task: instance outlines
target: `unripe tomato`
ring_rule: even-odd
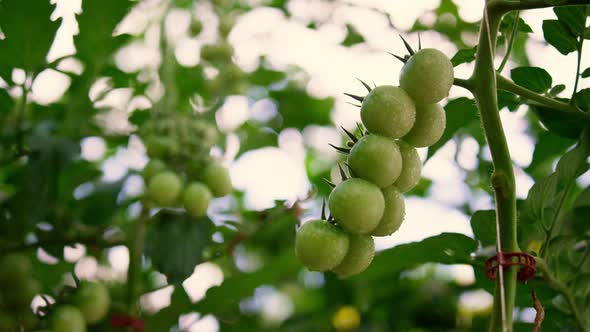
[[[295,254],[302,264],[311,270],[316,271],[327,271],[333,268],[342,262],[347,252],[349,244],[349,238],[347,233],[339,227],[322,220],[314,220],[305,223],[299,229],[296,234],[295,245]]]
[[[381,136],[371,134],[363,137],[354,145],[349,154],[347,160],[355,175],[373,183],[382,188],[389,186],[399,177],[402,169],[402,161],[400,152],[396,143],[391,139]]]
[[[203,45],[202,49],[200,54],[202,59],[211,62],[225,63],[230,62],[233,54],[233,47],[229,43],[225,42],[218,42],[218,43]]]
[[[393,184],[402,192],[406,192],[414,188],[418,183],[421,177],[422,163],[416,149],[403,141],[399,140],[397,142],[399,147],[402,158],[402,162],[403,166],[402,171],[396,182]]]
[[[209,188],[215,197],[221,197],[231,193],[233,189],[229,172],[221,163],[215,162],[211,162],[205,169],[203,175],[203,179],[205,183]]]
[[[430,48],[426,48],[419,51],[409,58],[402,68],[400,75],[400,85],[412,98],[416,104],[434,104],[447,97],[454,80],[454,72],[452,63],[446,55],[438,50]]]
[[[179,149],[178,143],[174,138],[168,137],[158,136],[146,138],[145,142],[147,153],[150,158],[160,158],[178,153]]]
[[[111,300],[109,292],[107,288],[104,284],[96,282],[83,282],[80,287],[77,293],[75,302],[87,323],[92,324],[99,322],[104,318],[109,310]]]
[[[332,323],[335,329],[340,332],[348,332],[356,330],[360,325],[361,318],[359,312],[355,307],[351,306],[343,306],[336,312],[332,320]]]
[[[0,259],[0,282],[7,284],[13,284],[30,277],[32,272],[32,264],[30,259],[26,256],[22,254],[18,254],[9,254],[1,258]]]
[[[357,178],[352,178],[338,184],[333,190],[329,197],[329,206],[331,214],[341,226],[349,232],[355,234],[368,234],[377,226],[384,212],[384,198],[380,189],[376,186],[368,181]]]
[[[228,14],[230,15],[225,15],[220,17],[220,19],[218,29],[222,37],[227,37],[233,28],[236,22],[236,18],[234,15]]]
[[[443,108],[438,104],[425,104],[421,105],[416,105],[416,121],[412,129],[407,135],[403,137],[404,141],[415,147],[425,147],[433,145],[440,139],[444,132],[446,124],[446,114]]]
[[[208,207],[213,195],[207,186],[202,183],[198,182],[193,182],[187,186],[183,194],[183,203],[186,210],[191,216],[196,217],[201,217],[206,215]]]
[[[182,182],[179,176],[174,173],[169,171],[165,171],[157,174],[150,180],[148,187],[148,191],[150,198],[154,200],[154,202],[160,206],[173,206],[177,202],[182,190]]]
[[[374,88],[364,99],[361,106],[361,118],[363,123],[369,132],[382,135],[391,138],[399,138],[407,134],[411,129],[415,122],[416,112],[414,103],[405,91],[398,87],[385,85]]]
[[[373,259],[375,253],[374,240],[370,235],[359,235],[349,234],[349,247],[346,255],[340,264],[331,271],[335,272],[340,278],[346,278],[361,273],[369,266]]]
[[[399,229],[404,219],[405,213],[405,206],[404,197],[394,184],[391,186],[384,189],[383,192],[385,203],[384,213],[377,227],[373,230],[372,235],[375,236],[385,236],[390,235]]]
[[[166,165],[162,160],[158,159],[152,159],[147,163],[142,172],[143,177],[145,182],[148,183],[151,178],[157,174],[162,172],[166,170]]]
[[[51,314],[51,329],[55,332],[86,332],[86,323],[84,319],[82,314],[79,309],[73,306],[69,305],[62,305],[54,310]]]
[[[30,276],[27,277],[12,284],[11,283],[12,287],[6,288],[4,301],[16,308],[27,308],[31,303],[34,297],[41,292],[41,286],[38,281],[34,279]]]

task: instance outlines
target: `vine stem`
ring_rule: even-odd
[[[125,244],[125,240],[121,239],[114,239],[110,240],[101,238],[98,234],[97,236],[81,237],[67,238],[49,239],[42,241],[31,243],[12,245],[0,248],[0,256],[15,252],[28,250],[46,246],[69,246],[77,244],[81,244],[93,246],[97,246],[104,248],[112,247]]]
[[[149,208],[142,204],[142,209],[138,218],[133,225],[133,233],[128,244],[129,256],[129,263],[127,277],[127,302],[129,315],[134,316],[138,313],[137,307],[138,285],[138,278],[141,271],[143,247],[144,245],[145,229],[145,225],[149,219]]]
[[[498,110],[496,79],[496,72],[493,64],[497,35],[502,14],[489,10],[487,0],[484,12],[484,19],[480,29],[478,47],[473,75],[469,80],[473,85],[472,90],[479,110],[484,131],[491,152],[494,170],[490,180],[495,193],[497,240],[497,247],[498,251],[510,252],[519,251],[517,242],[515,182],[512,162]],[[511,330],[516,287],[516,268],[512,267],[505,269],[499,269],[499,276],[495,292],[492,320],[490,326],[490,332],[501,331],[506,332]]]
[[[514,39],[518,30],[518,28],[520,17],[520,11],[516,11],[516,15],[513,24],[512,30],[508,41],[507,42],[507,49],[503,59],[498,69],[497,70],[498,73],[501,73],[508,61],[511,52],[513,47]]]
[[[575,97],[578,87],[579,80],[580,76],[580,70],[582,53],[584,40],[584,34],[583,32],[579,38],[579,41],[577,47],[577,63],[576,74],[573,91],[570,101],[570,104],[575,105]],[[584,26],[586,26],[586,18],[584,21]]]

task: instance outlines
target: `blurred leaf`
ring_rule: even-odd
[[[590,88],[587,88],[577,92],[574,98],[575,98],[576,105],[580,108],[585,111],[590,111]]]
[[[117,203],[119,194],[122,190],[126,178],[112,183],[96,183],[90,194],[79,201],[78,206],[81,211],[81,219],[85,224],[96,225],[102,225],[110,223],[112,217],[117,210],[118,204]]]
[[[556,7],[553,9],[560,22],[563,22],[569,29],[574,36],[579,36],[583,34],[585,29],[586,15],[586,6],[564,6],[560,7]]]
[[[236,131],[240,139],[240,146],[239,155],[249,151],[265,147],[274,147],[278,146],[278,134],[270,128],[261,126],[256,124],[251,121],[247,121]]]
[[[382,251],[377,255],[369,268],[365,272],[352,279],[367,280],[372,280],[386,278],[390,277],[404,270],[426,262],[433,262],[445,264],[463,264],[471,260],[470,256],[477,248],[477,244],[475,240],[462,234],[454,233],[442,233],[442,234],[425,239],[421,241],[404,244]]]
[[[269,86],[272,84],[280,82],[286,79],[286,74],[282,71],[278,71],[267,68],[263,61],[261,61],[261,65],[253,72],[249,75],[249,79],[252,84],[263,86]]]
[[[500,110],[505,107],[506,107],[511,111],[513,111],[517,109],[521,104],[520,100],[519,99],[515,94],[502,90],[498,90],[497,92],[498,100],[498,106]]]
[[[4,0],[0,2],[0,26],[6,38],[0,41],[0,76],[10,79],[10,73],[12,68],[20,68],[30,72],[39,72],[46,66],[46,56],[53,41],[56,32],[60,24],[60,20],[51,21],[50,17],[54,9],[49,0]]]
[[[445,130],[440,140],[429,148],[428,151],[427,160],[431,157],[460,130],[470,124],[479,121],[478,111],[474,100],[464,97],[463,97],[449,101],[445,107],[446,117],[447,122]]]
[[[214,287],[208,290],[205,298],[197,303],[192,309],[204,315],[208,313],[222,314],[238,310],[239,301],[252,295],[255,289],[266,284],[274,284],[287,277],[292,277],[301,267],[300,263],[295,259],[294,251],[291,249],[282,252],[270,261],[259,270],[252,273],[245,273],[237,274],[227,279],[219,286]]]
[[[581,77],[584,78],[590,77],[590,67],[586,68],[581,74]]]
[[[326,125],[331,124],[330,113],[334,105],[334,100],[331,98],[318,99],[311,96],[303,89],[294,86],[290,86],[283,90],[270,91],[268,95],[277,102],[279,112],[284,120],[283,128],[295,128],[300,130],[311,124],[322,125]]]
[[[14,106],[14,101],[10,95],[9,95],[7,90],[3,89],[0,89],[0,114],[4,113],[8,113],[11,112],[11,111]]]
[[[342,43],[343,46],[345,46],[349,47],[364,42],[364,39],[362,35],[357,31],[355,27],[350,24],[346,24],[346,26],[347,32],[346,37]]]
[[[531,163],[529,165],[526,169],[527,173],[534,173],[537,168],[541,167],[545,164],[550,163],[556,158],[564,153],[568,148],[574,144],[575,140],[559,137],[547,131],[542,131],[538,134]]]
[[[76,56],[82,60],[88,66],[98,68],[102,67],[110,54],[124,43],[128,36],[121,36],[113,37],[114,29],[127,13],[132,6],[133,2],[126,0],[84,0],[82,3],[82,13],[76,17],[78,23],[79,35],[75,37],[74,41],[76,48]]]
[[[513,29],[514,21],[516,15],[515,11],[504,16],[500,25],[500,31],[506,35],[507,34],[511,33],[512,29]],[[526,33],[530,33],[533,32],[531,27],[521,18],[523,17],[519,17],[518,22],[517,31]]]
[[[567,25],[565,25],[562,21],[554,20],[544,20],[542,25],[544,36],[546,41],[557,49],[561,54],[566,55],[577,50],[577,41],[570,31]]]
[[[585,124],[576,117],[573,117],[565,115],[561,112],[557,112],[553,109],[542,106],[534,105],[530,105],[530,109],[536,114],[539,120],[549,131],[561,137],[574,139],[578,138]]]
[[[128,119],[130,123],[136,126],[140,126],[146,121],[150,118],[150,112],[149,110],[141,109],[135,109],[129,117],[129,119]]]
[[[474,61],[477,48],[478,47],[474,47],[472,48],[459,50],[452,58],[451,61],[454,67],[464,63],[468,63]]]
[[[511,70],[511,77],[515,83],[519,85],[529,89],[533,91],[541,93],[547,91],[552,85],[552,79],[549,73],[545,69],[537,67],[518,67]]]
[[[471,226],[476,239],[480,241],[483,246],[487,246],[494,245],[496,241],[496,217],[495,210],[479,210],[474,213],[471,219]]]
[[[179,316],[190,311],[190,306],[191,304],[190,299],[182,286],[175,286],[170,301],[170,305],[162,309],[155,314],[147,317],[145,320],[145,332],[155,332],[170,331],[171,327],[177,325]]]
[[[213,227],[211,221],[206,218],[195,219],[190,217],[186,214],[165,210],[160,210],[157,214],[153,216],[149,222],[146,238],[145,254],[150,258],[157,270],[167,276],[169,283],[180,283],[190,276],[194,271],[195,266],[202,262],[203,250],[210,244]]]
[[[80,185],[85,182],[92,181],[102,174],[102,173],[95,164],[83,159],[77,159],[65,167],[63,174],[59,177],[59,199],[64,202],[66,202],[73,198],[73,191]]]

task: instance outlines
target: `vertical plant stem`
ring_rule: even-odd
[[[499,114],[497,98],[496,81],[496,74],[493,61],[499,24],[502,16],[499,12],[485,10],[484,15],[484,20],[480,28],[478,48],[474,72],[471,79],[474,83],[474,94],[479,110],[484,131],[492,157],[494,169],[491,180],[495,195],[498,238],[498,250],[506,252],[518,251],[516,221],[516,202],[514,174],[510,155]],[[508,331],[512,331],[512,314],[514,306],[516,286],[516,268],[506,268],[498,279],[494,296],[493,314],[490,328],[491,332],[502,331],[504,325]]]
[[[579,41],[577,47],[578,52],[577,61],[577,65],[576,74],[573,91],[572,96],[570,102],[570,104],[575,105],[575,95],[577,91],[580,75],[582,53],[584,40],[584,34],[583,34],[579,37]]]
[[[23,122],[24,122],[27,104],[28,90],[26,84],[27,79],[25,76],[25,81],[21,87],[22,89],[22,93],[17,112],[17,143],[17,156],[22,156],[24,153],[24,126]]]
[[[130,238],[128,245],[129,255],[129,264],[127,278],[127,282],[128,286],[127,291],[127,302],[129,315],[134,316],[138,313],[137,299],[139,291],[138,278],[141,271],[143,247],[144,246],[145,226],[149,218],[149,208],[142,206],[142,209],[138,218],[135,222],[132,230],[133,234]]]

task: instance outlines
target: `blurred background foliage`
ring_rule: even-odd
[[[376,245],[380,251],[368,271],[348,280],[305,270],[294,258],[293,241],[297,223],[319,216],[320,204],[330,190],[323,180],[339,181],[334,167],[340,159],[327,145],[344,139],[336,128],[354,129],[359,113],[340,93],[362,91],[353,78],[362,73],[364,80],[387,84],[397,84],[396,64],[385,52],[402,50],[397,33],[415,42],[421,32],[423,44],[444,50],[465,79],[472,67],[483,2],[474,8],[473,1],[417,1],[417,14],[406,15],[400,7],[377,1],[311,0],[264,0],[158,1],[84,0],[68,9],[67,1],[4,0],[0,2],[0,188],[0,255],[21,250],[34,257],[34,273],[48,299],[57,299],[62,288],[72,283],[72,272],[80,279],[98,279],[108,283],[114,301],[111,312],[125,311],[127,248],[141,205],[144,184],[139,174],[148,158],[136,131],[158,113],[182,112],[217,125],[222,134],[212,152],[231,167],[236,192],[213,203],[207,217],[196,220],[176,210],[152,211],[146,232],[139,289],[141,312],[148,331],[445,331],[483,331],[490,316],[493,284],[483,276],[483,261],[494,252],[495,226],[489,179],[492,166],[474,103],[462,89],[455,87],[446,105],[447,128],[441,141],[421,154],[429,170],[410,196],[409,213],[405,232]],[[590,264],[587,260],[588,150],[583,143],[572,149],[582,128],[536,105],[531,113],[521,97],[501,90],[499,102],[514,153],[518,179],[523,251],[550,252],[548,262],[557,275],[570,285],[585,309]],[[503,18],[498,46],[498,63],[511,43],[512,55],[503,72],[518,84],[549,97],[573,96],[581,110],[589,110],[588,69],[581,68],[579,88],[573,91],[573,72],[554,80],[546,69],[531,66],[536,51],[542,50],[563,55],[580,53],[584,39],[590,38],[584,7],[563,11],[544,11],[551,17],[532,27],[515,12]],[[534,314],[529,293],[533,285],[547,312],[543,331],[571,330],[571,314],[562,297],[540,279],[529,285],[519,285],[515,331],[531,331]],[[323,66],[332,61],[339,65],[330,79],[321,76]],[[88,329],[92,331],[111,331],[107,320]],[[539,211],[550,214],[553,223],[538,222]],[[540,61],[555,74],[561,63]],[[559,232],[545,237],[557,220]],[[32,304],[35,309],[44,303],[38,296]],[[422,235],[432,224],[433,237]],[[555,163],[568,150],[569,159]],[[283,35],[271,34],[273,24]],[[67,32],[68,26],[72,45],[68,50]],[[385,58],[392,66],[381,68]],[[351,57],[342,62],[336,56]]]

